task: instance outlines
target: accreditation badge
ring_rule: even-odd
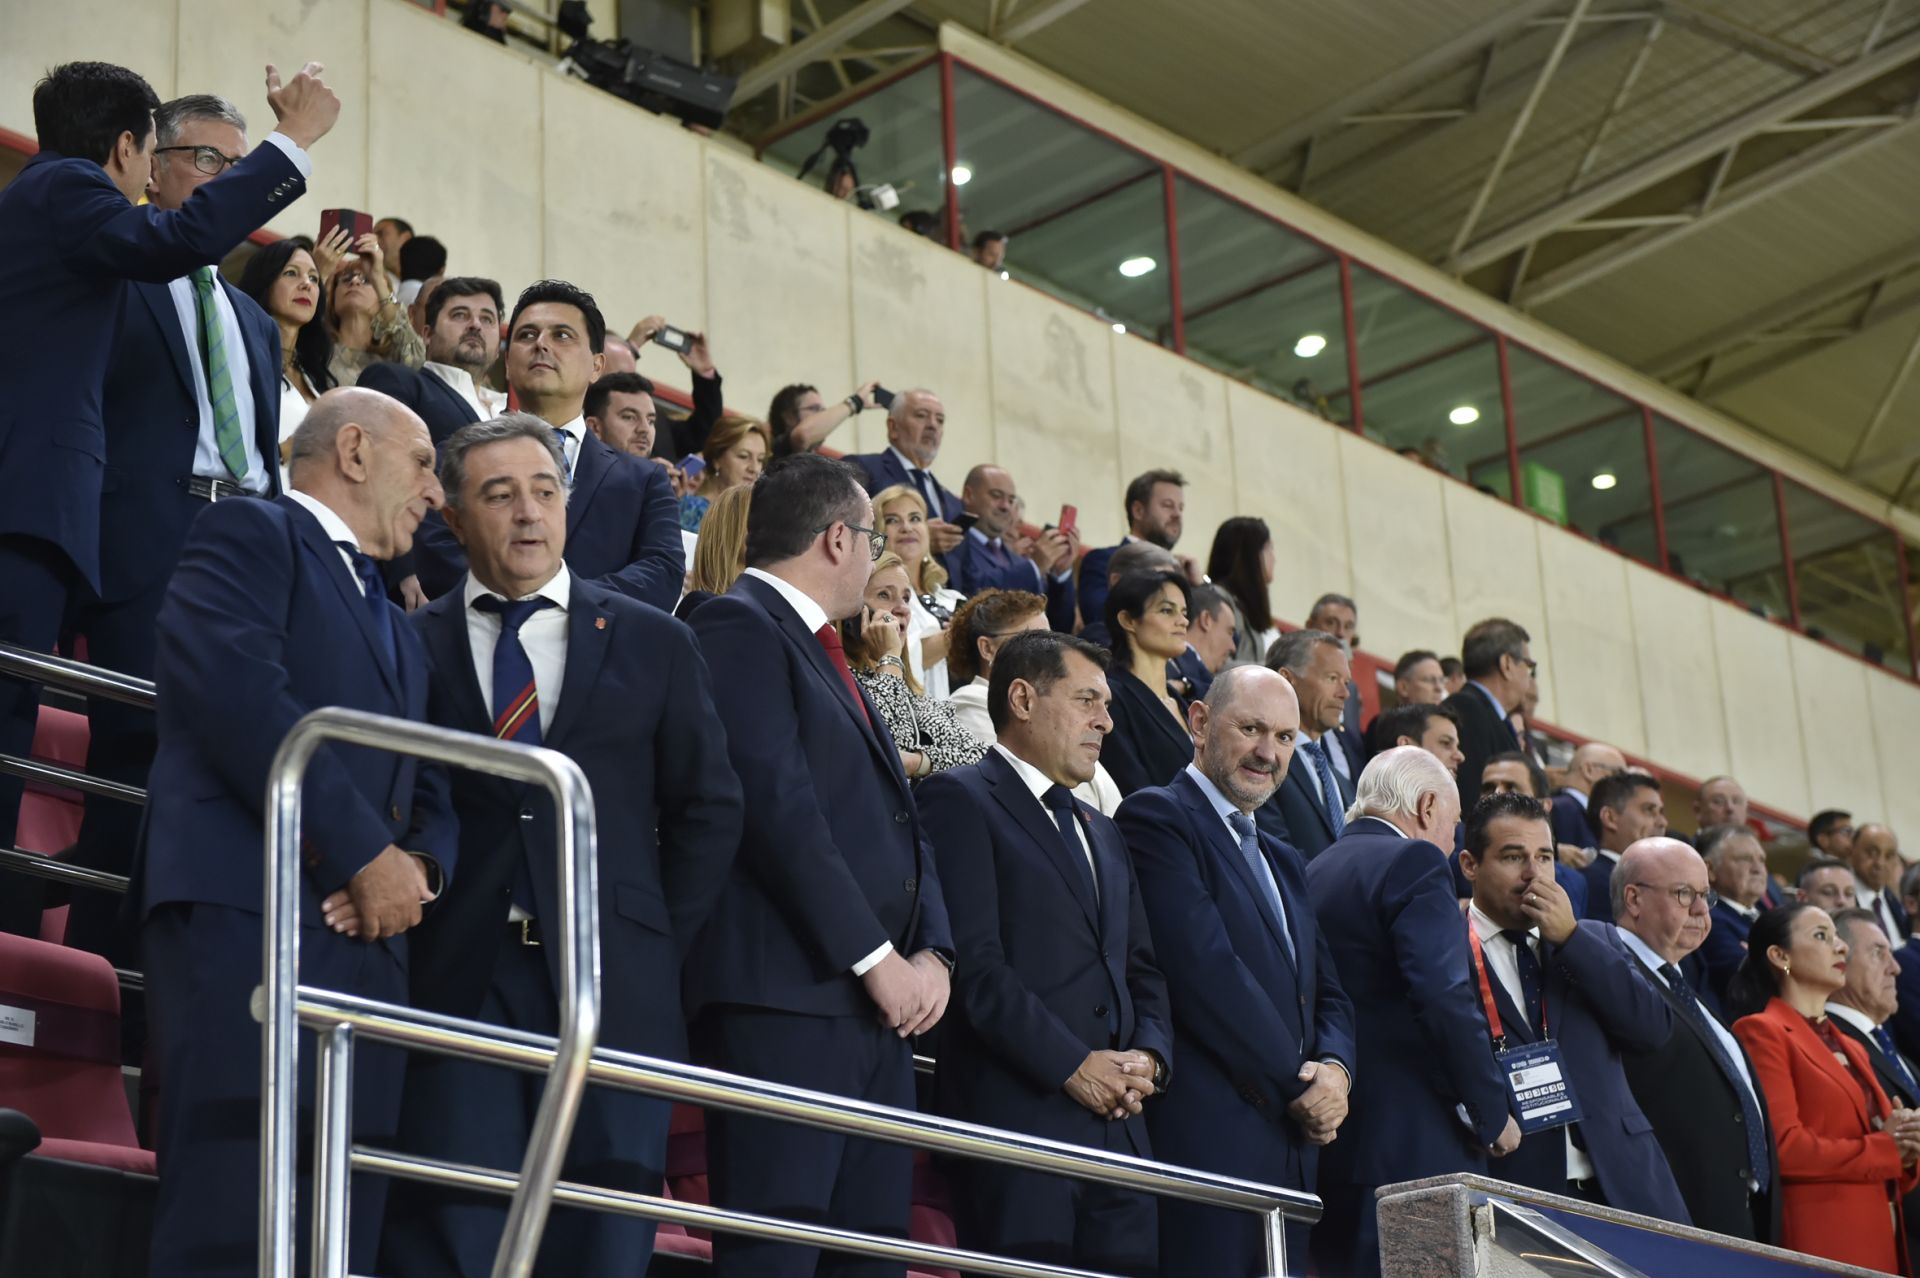
[[[1507,1081],[1512,1103],[1510,1108],[1524,1137],[1536,1133],[1580,1121],[1582,1112],[1565,1071],[1557,1042],[1551,1039],[1495,1052],[1495,1058]]]

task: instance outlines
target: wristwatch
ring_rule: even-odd
[[[848,405],[852,413],[859,414],[864,410],[865,404],[859,394],[855,393],[847,396],[844,402]]]
[[[898,656],[889,654],[878,658],[875,662],[876,667],[892,666],[904,672],[905,668],[904,664]]]
[[[1164,1094],[1170,1077],[1170,1069],[1158,1053],[1149,1051],[1149,1055],[1154,1064],[1154,1071],[1151,1079],[1156,1097]]]

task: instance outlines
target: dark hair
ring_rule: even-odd
[[[1458,727],[1459,717],[1451,710],[1437,704],[1402,703],[1382,713],[1375,727],[1375,736],[1384,748],[1391,748],[1399,736],[1406,736],[1418,743],[1427,731],[1427,726],[1431,719],[1437,717],[1445,719]]]
[[[951,686],[957,688],[969,683],[979,675],[978,639],[985,637],[1002,637],[1010,626],[1046,612],[1047,600],[1036,593],[988,588],[971,596],[955,610],[950,624],[947,663]]]
[[[1515,817],[1523,820],[1544,822],[1548,820],[1547,808],[1538,798],[1514,793],[1482,795],[1472,806],[1465,820],[1464,848],[1478,860],[1488,849],[1489,827],[1493,821],[1505,817]]]
[[[1476,623],[1463,638],[1462,661],[1464,672],[1472,679],[1498,674],[1502,657],[1510,655],[1518,656],[1520,648],[1530,642],[1530,635],[1517,624],[1502,618],[1492,618]]]
[[[1506,751],[1490,756],[1483,767],[1499,763],[1508,763],[1517,762],[1523,764],[1528,772],[1530,785],[1536,799],[1544,799],[1548,796],[1549,785],[1545,772],[1530,755],[1519,751]]]
[[[1845,861],[1835,858],[1823,856],[1816,856],[1809,859],[1801,868],[1796,879],[1796,887],[1804,887],[1805,882],[1812,874],[1837,868],[1847,870],[1849,874],[1853,873],[1852,867]]]
[[[329,367],[335,343],[323,315],[324,307],[316,305],[315,312],[298,330],[295,341],[294,359],[316,394],[333,388],[335,381]],[[274,283],[295,251],[309,251],[293,240],[280,240],[261,247],[250,256],[242,271],[237,287],[266,310]]]
[[[816,387],[809,384],[796,383],[782,387],[775,395],[770,404],[766,420],[773,435],[773,455],[777,457],[787,455],[795,451],[791,433],[799,426],[798,401],[808,393],[818,393]]]
[[[1180,472],[1170,469],[1158,468],[1142,473],[1130,481],[1125,492],[1123,513],[1129,526],[1132,522],[1132,509],[1135,504],[1147,505],[1151,503],[1153,489],[1157,484],[1166,483],[1185,488],[1186,482]]]
[[[1273,541],[1269,526],[1259,517],[1237,516],[1225,520],[1216,531],[1208,557],[1207,576],[1227,589],[1240,605],[1248,626],[1256,635],[1271,629],[1273,624],[1267,586],[1263,577],[1260,563],[1262,552]],[[1130,489],[1129,519],[1133,500]]]
[[[33,111],[39,148],[67,157],[89,160],[104,167],[122,134],[130,133],[142,146],[154,129],[152,114],[162,103],[144,77],[119,65],[101,62],[71,62],[53,67],[36,85],[33,95]]]
[[[990,229],[981,231],[974,236],[971,242],[971,247],[977,250],[992,242],[1003,241],[1008,238],[1005,233]]]
[[[399,267],[402,280],[425,280],[440,274],[445,270],[448,259],[448,251],[442,242],[432,236],[415,236],[400,246]]]
[[[854,465],[813,453],[799,453],[770,463],[754,486],[746,535],[745,562],[748,567],[761,567],[803,555],[822,531],[836,522],[856,519],[864,492],[862,474]]]
[[[1451,678],[1464,674],[1464,665],[1459,658],[1450,656],[1440,658],[1444,678]]]
[[[606,335],[606,325],[602,314],[591,294],[566,281],[546,279],[527,286],[518,297],[508,322],[509,335],[517,324],[518,318],[530,306],[542,303],[562,304],[572,306],[581,311],[587,329],[590,351],[595,354],[603,353]]]
[[[1644,788],[1658,790],[1660,784],[1646,773],[1620,770],[1601,778],[1592,788],[1584,815],[1587,825],[1596,837],[1604,833],[1599,814],[1605,809],[1619,814],[1637,791]]]
[[[589,385],[585,393],[583,404],[583,416],[598,419],[604,417],[610,397],[616,393],[654,395],[655,391],[654,384],[646,377],[637,373],[611,373],[603,376]]]
[[[1754,922],[1748,933],[1746,954],[1729,980],[1724,1001],[1729,1022],[1760,1012],[1779,994],[1779,975],[1767,958],[1767,951],[1775,945],[1789,949],[1792,925],[1800,913],[1815,907],[1808,903],[1794,902],[1764,911]]]
[[[1851,820],[1851,814],[1845,811],[1836,809],[1826,809],[1814,814],[1809,823],[1807,829],[1809,841],[1815,842]]]
[[[403,218],[392,216],[387,216],[376,219],[376,228],[381,223],[391,223],[403,234],[411,236],[415,233],[412,224]]]
[[[1105,672],[1110,660],[1107,650],[1082,638],[1050,630],[1021,633],[1010,637],[997,653],[989,678],[987,705],[990,720],[996,733],[1005,729],[1009,715],[1008,699],[1011,684],[1015,679],[1027,681],[1043,696],[1067,674],[1065,654],[1070,651],[1079,653]]]
[[[1126,574],[1111,587],[1105,604],[1104,619],[1111,642],[1113,661],[1124,668],[1131,660],[1131,639],[1117,621],[1122,611],[1138,620],[1149,600],[1167,583],[1175,585],[1183,603],[1190,607],[1191,596],[1189,585],[1183,574],[1176,569],[1158,569]]]
[[[1397,680],[1407,677],[1415,666],[1427,660],[1440,660],[1434,652],[1427,650],[1412,650],[1403,654],[1394,665],[1393,677]]]
[[[497,313],[504,309],[502,290],[498,282],[484,277],[451,277],[444,280],[428,295],[425,306],[425,319],[428,327],[433,328],[446,304],[456,297],[485,294],[493,301]]]
[[[1217,584],[1190,585],[1189,596],[1190,622],[1195,621],[1202,615],[1211,615],[1226,606],[1231,613],[1231,607],[1227,593]]]

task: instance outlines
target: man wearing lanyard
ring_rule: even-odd
[[[1495,1049],[1510,1070],[1537,1057],[1556,1065],[1566,1086],[1566,1109],[1540,1105],[1523,1086],[1515,1102],[1526,1137],[1499,1169],[1504,1180],[1687,1225],[1691,1220],[1664,1154],[1627,1086],[1620,1052],[1657,1050],[1673,1032],[1674,1013],[1637,971],[1617,932],[1603,924],[1577,921],[1565,891],[1554,879],[1556,851],[1546,808],[1531,796],[1511,793],[1484,795],[1467,818],[1460,868],[1473,887],[1469,916],[1470,957]],[[1547,1111],[1530,1123],[1534,1105]],[[1558,1139],[1545,1129],[1563,1123]]]

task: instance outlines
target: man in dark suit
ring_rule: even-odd
[[[1125,492],[1124,507],[1129,531],[1116,546],[1094,548],[1081,557],[1077,575],[1080,616],[1088,627],[1103,620],[1105,601],[1111,582],[1117,579],[1110,562],[1121,546],[1144,541],[1171,553],[1183,529],[1185,480],[1177,470],[1154,469],[1132,478]],[[1192,582],[1198,583],[1202,573],[1190,558],[1182,557],[1178,564]]]
[[[428,718],[442,726],[551,747],[580,764],[596,797],[602,971],[600,1045],[655,1057],[684,1060],[687,1045],[680,999],[681,960],[724,885],[741,829],[740,792],[711,699],[711,679],[689,633],[663,613],[571,575],[563,563],[566,493],[553,432],[539,419],[515,413],[462,429],[440,448],[449,524],[468,554],[469,581],[413,616],[433,668]],[[461,818],[461,877],[411,940],[413,1005],[545,1035],[559,1033],[558,852],[551,800],[526,785],[461,769],[453,778],[453,800]],[[544,1078],[456,1058],[411,1058],[401,1144],[416,1153],[484,1166],[515,1166],[525,1151]],[[482,1278],[491,1271],[508,1204],[411,1188],[395,1193],[386,1240],[386,1265],[398,1273]],[[670,1110],[667,1103],[628,1092],[590,1087],[570,1142],[563,1178],[639,1193],[659,1193]],[[563,1209],[555,1214],[541,1242],[546,1264],[588,1276],[643,1272],[654,1239],[652,1221]]]
[[[1586,880],[1588,890],[1585,917],[1604,922],[1614,922],[1611,889],[1612,875],[1626,848],[1640,840],[1666,836],[1667,824],[1661,787],[1654,778],[1643,772],[1619,772],[1603,778],[1594,785],[1584,814],[1593,837],[1594,859],[1580,871]]]
[[[1264,833],[1297,849],[1309,863],[1345,832],[1345,812],[1354,798],[1351,783],[1342,781],[1330,762],[1330,734],[1338,730],[1349,693],[1350,664],[1345,645],[1324,631],[1300,630],[1284,634],[1270,647],[1266,662],[1292,686],[1299,704],[1300,730],[1282,784],[1257,815]]]
[[[1728,982],[1746,956],[1748,933],[1764,907],[1760,898],[1768,877],[1764,851],[1748,826],[1714,825],[1697,831],[1694,845],[1707,864],[1710,884],[1719,897],[1710,912],[1711,928],[1698,952],[1715,995],[1724,1003]]]
[[[569,501],[565,559],[573,578],[595,582],[664,611],[672,608],[680,593],[687,567],[678,524],[678,505],[662,468],[615,451],[587,430],[584,419],[584,396],[600,367],[606,324],[592,296],[564,281],[544,280],[522,291],[510,317],[506,369],[520,408],[554,426],[568,464]],[[436,517],[423,526],[416,558],[421,587],[430,599],[455,589],[466,569],[464,553],[443,520]]]
[[[386,598],[373,561],[404,550],[422,515],[441,501],[430,438],[419,418],[377,393],[343,387],[318,399],[295,435],[291,492],[276,501],[222,500],[197,519],[160,611],[157,668],[159,737],[134,888],[140,912],[158,1099],[156,1131],[160,1182],[150,1264],[156,1278],[253,1275],[257,1262],[261,1034],[248,1006],[262,975],[263,824],[269,765],[285,733],[310,709],[331,705],[422,721],[429,697],[425,654],[400,612]],[[407,932],[453,865],[453,820],[442,773],[398,754],[327,747],[317,753],[303,780],[302,981],[387,1002],[406,1003]],[[389,1142],[399,1115],[401,1059],[397,1052],[361,1049],[354,1075],[353,1138]],[[361,1181],[352,1197],[352,1268],[369,1273],[378,1244],[384,1183]],[[311,1100],[312,1052],[302,1059],[301,1099]]]
[[[1181,1077],[1149,1113],[1157,1154],[1165,1161],[1314,1192],[1320,1150],[1340,1133],[1356,1068],[1353,1011],[1307,897],[1304,865],[1296,851],[1258,830],[1251,817],[1270,797],[1293,749],[1300,713],[1289,683],[1261,666],[1237,666],[1216,677],[1205,702],[1192,708],[1196,759],[1170,784],[1129,795],[1116,818],[1130,850],[1171,994]],[[1162,1271],[1242,1278],[1268,1273],[1261,1225],[1248,1215],[1168,1199],[1161,1202]],[[1306,1228],[1288,1228],[1289,1273],[1305,1264]]]
[[[1350,786],[1371,752],[1366,748],[1362,733],[1363,702],[1358,682],[1349,677],[1347,702],[1343,706],[1341,723],[1330,731],[1336,748],[1328,752],[1336,773]],[[1309,611],[1304,628],[1325,631],[1346,645],[1350,659],[1358,649],[1357,604],[1348,596],[1330,592],[1320,596]]]
[[[1896,948],[1895,955],[1898,965],[1898,1008],[1888,1025],[1901,1051],[1910,1059],[1920,1059],[1920,940],[1910,937]],[[1920,912],[1920,866],[1909,866],[1901,873],[1900,888],[1903,907],[1911,918]]]
[[[374,363],[362,371],[357,384],[392,396],[423,418],[438,448],[458,429],[503,412],[506,398],[483,383],[499,354],[503,300],[499,283],[482,277],[454,277],[441,282],[426,299],[426,361],[418,371],[398,363]]]
[[[1467,936],[1443,848],[1451,843],[1461,810],[1452,777],[1433,755],[1414,747],[1396,747],[1372,758],[1357,783],[1357,820],[1306,869],[1307,890],[1342,984],[1355,1009],[1358,1069],[1350,1119],[1321,1160],[1319,1190],[1326,1212],[1313,1232],[1313,1250],[1321,1272],[1369,1277],[1380,1272],[1374,1190],[1383,1184],[1460,1172],[1486,1173],[1489,1157],[1505,1157],[1521,1144],[1507,1083],[1491,1052],[1488,1025],[1471,982]]]
[[[900,483],[916,489],[927,503],[931,550],[942,557],[959,543],[964,508],[960,500],[941,485],[931,471],[944,438],[945,410],[939,396],[930,390],[918,388],[896,393],[887,415],[888,448],[878,453],[850,455],[844,459],[859,470],[869,495]]]
[[[1678,840],[1654,836],[1627,847],[1612,880],[1616,931],[1675,1014],[1677,1028],[1658,1051],[1627,1053],[1623,1062],[1633,1095],[1663,1150],[1695,1227],[1772,1244],[1779,1236],[1778,1158],[1767,1116],[1766,1099],[1743,1047],[1702,1002],[1682,967],[1706,934],[1709,925],[1707,868],[1695,850]]]
[[[1492,755],[1522,749],[1508,717],[1521,706],[1537,665],[1530,655],[1530,635],[1510,620],[1495,618],[1476,623],[1463,638],[1462,661],[1468,684],[1443,702],[1459,720],[1463,761],[1458,773],[1459,791],[1464,797],[1479,794],[1482,768]]]
[[[1895,1043],[1887,1025],[1899,1005],[1898,967],[1893,942],[1873,910],[1857,907],[1834,916],[1834,924],[1849,951],[1845,985],[1828,998],[1825,1009],[1834,1025],[1865,1048],[1877,1078],[1892,1103],[1899,1108],[1920,1108],[1920,1072]],[[1910,1255],[1920,1240],[1920,1189],[1902,1196],[1902,1215]]]
[[[1556,844],[1583,849],[1592,846],[1592,834],[1584,815],[1592,788],[1601,778],[1626,768],[1625,758],[1615,747],[1598,742],[1585,742],[1577,746],[1566,769],[1562,788],[1553,795],[1550,818]]]
[[[962,489],[964,512],[973,516],[972,524],[944,560],[955,588],[968,596],[987,589],[1019,590],[1043,595],[1048,600],[1047,619],[1051,628],[1071,634],[1076,609],[1073,567],[1081,550],[1077,531],[1048,526],[1024,555],[1011,550],[1004,539],[1018,527],[1017,491],[1012,476],[1002,467],[982,463],[969,472]]]
[[[1113,821],[1072,798],[1071,788],[1092,779],[1103,738],[1110,728],[1105,650],[1055,631],[1010,637],[994,657],[987,703],[998,741],[980,763],[931,776],[915,795],[933,840],[954,934],[956,965],[954,1012],[942,1041],[936,1090],[942,1112],[964,1120],[1145,1158],[1155,1157],[1141,1106],[1167,1084],[1174,1055],[1166,985],[1156,966],[1140,889]],[[1119,1274],[1153,1275],[1159,1272],[1155,1200],[1136,1191],[968,1160],[955,1165],[961,1244],[976,1250]]]
[[[1901,855],[1895,831],[1882,822],[1863,822],[1857,827],[1847,860],[1853,869],[1856,881],[1856,900],[1859,907],[1871,911],[1890,937],[1902,942],[1912,931],[1910,919],[1898,896],[1899,877],[1906,864]]]
[[[119,356],[114,340],[131,279],[160,284],[217,263],[245,237],[303,192],[310,164],[305,151],[332,127],[340,102],[309,67],[284,86],[270,67],[267,87],[280,127],[226,176],[175,211],[136,205],[149,182],[155,140],[152,113],[160,101],[141,77],[121,67],[90,62],[56,66],[34,90],[34,113],[40,150],[0,194],[0,347],[10,354],[0,365],[0,641],[51,653],[69,604],[101,590],[101,503],[105,441],[104,382]],[[0,680],[0,753],[28,756],[37,719],[38,691],[23,682]],[[246,467],[248,435],[237,411],[215,414],[220,457],[230,476]],[[22,782],[0,776],[0,833],[12,842]],[[173,375],[157,364],[141,371],[153,381]]]
[[[277,326],[256,303],[207,266],[167,283],[132,281],[125,288],[113,358],[102,390],[105,457],[100,504],[99,589],[69,603],[68,626],[86,638],[91,663],[147,679],[153,674],[155,618],[193,518],[212,500],[239,493],[269,497],[277,494],[280,342]],[[244,119],[231,103],[208,94],[164,103],[154,114],[156,149],[146,196],[154,208],[179,211],[196,189],[229,173],[247,150]],[[143,788],[155,749],[153,713],[147,709],[93,697],[88,703],[88,773]],[[137,806],[90,798],[72,862],[118,874],[129,871],[140,820]],[[138,966],[133,935],[117,924],[120,901],[100,892],[74,894],[66,943],[108,955],[123,966]]]
[[[884,545],[855,468],[810,452],[775,461],[756,484],[746,537],[746,571],[728,594],[702,605],[690,622],[715,677],[715,698],[746,804],[746,827],[731,877],[688,962],[685,984],[696,1060],[731,1071],[904,1108],[915,1106],[910,1036],[933,1029],[947,1005],[952,946],[939,879],[893,740],[849,672],[834,623],[859,611],[871,563]],[[904,1237],[908,1220],[911,1151],[764,1119],[716,1112],[709,1115],[708,1146],[713,1200],[717,1205]],[[823,1274],[899,1278],[904,1266],[722,1235],[715,1238],[715,1270],[725,1278]]]
[[[1544,806],[1526,794],[1498,794],[1481,797],[1466,820],[1466,845],[1459,862],[1474,889],[1469,912],[1475,978],[1500,1043],[1516,1048],[1553,1039],[1582,1118],[1561,1128],[1533,1133],[1500,1167],[1503,1180],[1686,1225],[1690,1219],[1664,1155],[1626,1083],[1621,1053],[1658,1051],[1674,1030],[1674,1013],[1644,978],[1615,930],[1595,921],[1580,922],[1554,874],[1557,856]]]

